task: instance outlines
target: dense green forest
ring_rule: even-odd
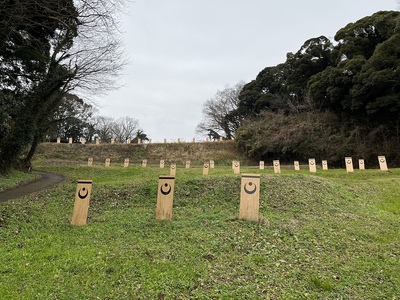
[[[296,53],[288,53],[286,61],[276,66],[267,67],[260,72],[255,80],[245,84],[239,95],[238,107],[229,112],[229,118],[241,119],[241,124],[236,133],[235,139],[239,147],[249,156],[255,159],[280,159],[284,161],[314,157],[318,159],[327,159],[336,164],[341,164],[345,156],[376,160],[376,155],[386,155],[392,163],[400,163],[400,121],[399,117],[400,97],[400,11],[381,11],[369,16],[365,17],[338,30],[333,41],[324,36],[308,39]]]

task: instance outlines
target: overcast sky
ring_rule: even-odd
[[[116,118],[128,116],[138,119],[141,127],[153,142],[172,141],[182,140],[189,141],[202,138],[195,133],[196,125],[202,121],[202,104],[228,85],[232,86],[243,80],[247,83],[255,78],[262,69],[268,66],[274,66],[285,61],[287,52],[296,52],[307,39],[323,35],[331,39],[339,29],[350,23],[381,10],[397,10],[399,6],[396,0],[281,0],[277,1],[257,0],[132,0],[123,19],[122,26],[126,51],[130,61],[121,77],[124,87],[93,100],[100,106],[99,115]]]

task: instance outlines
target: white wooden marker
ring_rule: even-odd
[[[124,161],[124,167],[128,167],[129,165],[129,158],[126,158]]]
[[[388,171],[387,163],[386,160],[385,156],[378,156],[379,166],[380,164],[380,170],[383,171]]]
[[[131,139],[129,137],[126,141],[127,144],[131,144]]]
[[[100,144],[99,143],[99,138],[96,138],[95,141],[96,145]]]
[[[171,220],[172,218],[173,197],[174,193],[174,176],[159,176],[158,191],[156,210],[156,220]]]
[[[209,163],[204,163],[203,166],[203,175],[207,175],[209,174],[209,170],[210,168]]]
[[[164,160],[160,160],[160,168],[164,168],[165,163]]]
[[[81,144],[85,145],[84,144],[86,143],[86,139],[85,138],[81,138]]]
[[[324,170],[328,170],[328,164],[327,160],[322,160],[322,169]]]
[[[88,158],[88,166],[92,166],[93,162],[93,158],[89,157],[91,158]]]
[[[258,221],[259,217],[259,205],[260,183],[260,174],[243,174],[241,178],[241,187],[240,200],[239,219],[251,221]]]
[[[69,137],[68,142],[70,144],[72,144],[72,137]]]
[[[234,174],[240,174],[240,163],[239,161],[235,161],[234,160],[233,165]]]
[[[260,161],[259,164],[259,168],[260,170],[264,170],[265,166],[264,163],[264,161]]]
[[[300,166],[299,161],[294,161],[294,168],[296,171],[300,170]]]
[[[71,220],[71,224],[78,226],[84,225],[87,223],[87,219],[89,204],[90,197],[92,186],[92,180],[79,180],[77,186],[75,197],[73,212]]]
[[[281,173],[280,164],[279,160],[273,160],[274,173]]]
[[[57,137],[57,144],[60,144],[61,140],[60,137]]]
[[[314,158],[310,158],[309,161],[309,170],[310,172],[314,172],[318,171],[316,169],[316,163]]]
[[[176,174],[176,164],[171,164],[170,169],[170,176],[175,176]]]
[[[145,168],[147,167],[147,159],[143,159],[145,160],[142,160],[142,167]]]
[[[361,170],[365,170],[365,164],[364,159],[359,159],[358,163],[359,165],[359,169]]]
[[[353,165],[352,157],[345,157],[345,161],[346,169],[347,172],[354,172]]]
[[[137,143],[140,144],[141,144],[141,140],[142,139],[138,138]]]
[[[105,167],[109,167],[110,165],[110,160],[108,157],[105,162]]]
[[[210,160],[210,161],[209,165],[210,169],[214,169],[215,167],[215,165],[214,160]]]
[[[115,138],[111,138],[111,144],[115,144]]]
[[[189,169],[191,164],[190,160],[187,160],[185,166],[186,169]]]

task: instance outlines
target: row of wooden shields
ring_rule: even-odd
[[[258,221],[259,215],[260,176],[260,174],[242,174],[241,179],[241,188],[240,199],[239,218],[244,220],[253,221]],[[156,220],[172,220],[172,213],[174,192],[175,178],[174,176],[168,176],[163,175],[159,176],[156,212]],[[86,224],[92,187],[92,180],[79,180],[77,186],[73,211],[71,220],[71,224],[78,226]]]

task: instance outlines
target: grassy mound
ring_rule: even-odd
[[[240,184],[240,177],[227,168],[211,170],[210,176],[202,177],[200,169],[179,169],[176,178],[172,221],[155,221],[158,176],[169,171],[153,168],[66,167],[43,165],[40,169],[61,172],[68,177],[67,181],[53,189],[14,201],[0,204],[0,231],[2,240],[0,262],[0,289],[3,299],[333,299],[395,299],[400,293],[399,263],[400,247],[400,202],[392,197],[400,191],[396,183],[400,170],[386,173],[371,171],[347,174],[343,171],[330,171],[312,176],[306,172],[288,172],[275,175],[270,171],[246,170],[242,172],[261,172],[260,222],[246,222],[238,219]],[[87,226],[77,227],[69,225],[77,179],[93,179],[93,187]],[[388,183],[382,188],[382,181]]]

